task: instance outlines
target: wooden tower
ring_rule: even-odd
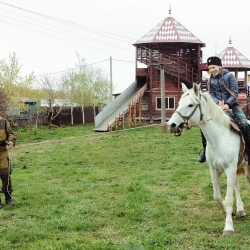
[[[133,44],[136,48],[136,61],[144,64],[145,68],[140,68],[136,64],[136,80],[138,88],[146,83],[147,83],[147,90],[142,99],[142,116],[150,119],[151,123],[154,120],[161,119],[161,76],[162,68],[164,73],[165,96],[166,112],[166,118],[170,117],[176,108],[182,92],[181,87],[181,82],[185,83],[188,87],[192,86],[193,82],[200,82],[202,76],[199,67],[202,62],[202,53],[201,48],[206,45],[202,42],[182,25],[172,17],[170,16],[166,18],[155,27],[136,42]]]

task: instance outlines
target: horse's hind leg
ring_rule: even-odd
[[[220,174],[217,170],[210,167],[211,176],[212,180],[214,194],[214,198],[215,200],[223,210],[226,214],[225,226],[223,231],[223,235],[229,235],[234,233],[232,216],[233,208],[233,194],[235,185],[236,175],[236,170],[228,168],[225,172],[227,176],[227,190],[225,200],[222,200],[221,194],[220,191]]]
[[[239,183],[237,179],[235,181],[235,186],[234,186],[236,197],[237,214],[237,215],[240,219],[241,218],[245,216],[246,216],[246,212],[245,212],[243,203],[241,199],[240,192]]]
[[[223,202],[224,206],[225,204],[226,214],[225,227],[223,231],[223,235],[229,235],[233,233],[234,233],[232,216],[233,208],[233,195],[234,189],[236,189],[238,193],[238,202],[239,200],[239,187],[238,182],[236,178],[236,171],[235,167],[231,165],[231,167],[229,164],[229,166],[225,171],[227,178],[227,188],[225,200]],[[239,205],[243,207],[243,204],[241,200],[240,199]]]

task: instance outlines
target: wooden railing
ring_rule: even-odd
[[[138,47],[137,56],[137,60],[140,62],[149,66],[152,65],[156,65],[162,63],[164,64],[171,63],[167,65],[164,65],[164,69],[165,73],[175,77],[178,78],[178,75],[179,76],[181,80],[191,84],[198,81],[198,70],[195,69],[180,59],[173,57],[164,55],[157,50],[150,49],[143,47]]]

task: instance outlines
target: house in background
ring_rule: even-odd
[[[161,119],[161,83],[160,70],[164,70],[165,101],[166,107],[166,116],[170,117],[176,108],[182,92],[181,87],[181,82],[184,82],[188,87],[192,86],[193,82],[200,82],[202,78],[202,74],[199,67],[202,62],[202,52],[201,48],[206,45],[182,25],[172,17],[169,16],[147,33],[134,44],[136,51],[136,69],[135,82],[130,85],[124,92],[105,107],[101,113],[96,116],[95,121],[95,131],[110,131],[114,125],[116,128],[118,121],[122,121],[122,128],[126,119],[129,126],[131,120],[135,124],[141,124],[141,120],[148,120],[151,122]],[[142,63],[145,67],[139,68],[138,63]]]
[[[201,41],[181,24],[172,17],[167,17],[154,28],[137,41],[134,45],[136,48],[136,61],[144,64],[147,68],[136,68],[136,79],[137,85],[147,83],[147,89],[142,98],[142,116],[149,118],[151,122],[161,116],[161,83],[160,70],[162,65],[164,72],[164,76],[165,94],[166,98],[165,102],[166,106],[166,116],[170,117],[175,109],[182,93],[181,86],[181,82],[185,83],[188,87],[192,86],[193,82],[200,82],[202,77],[199,66],[202,62],[202,52],[201,48],[206,45]]]
[[[46,118],[47,114],[47,110],[49,106],[48,104],[48,100],[35,98],[30,98],[24,97],[26,98],[19,98],[15,102],[19,105],[15,105],[8,110],[8,114],[11,123],[13,127],[20,127],[30,125],[47,125],[48,121]],[[73,124],[83,124],[83,116],[81,108],[78,104],[75,103],[71,104],[69,100],[55,99],[53,106],[56,113],[60,107],[61,111],[59,113],[54,119],[52,123],[58,126],[67,125],[71,125],[71,108],[73,105]],[[85,107],[84,110],[84,117],[85,123],[90,123],[94,121],[94,113],[92,107]],[[96,112],[98,112],[98,108],[96,108]]]
[[[140,125],[142,120],[149,120],[151,123],[155,121],[161,120],[161,72],[164,71],[164,75],[165,103],[166,108],[165,111],[167,120],[171,116],[177,107],[180,98],[182,94],[181,83],[185,83],[189,89],[192,87],[193,82],[202,83],[202,87],[206,92],[207,80],[202,78],[203,72],[207,71],[207,65],[202,63],[203,56],[202,49],[206,45],[175,19],[169,16],[133,44],[136,49],[136,69],[135,82],[131,84],[128,88],[107,105],[95,118],[95,126],[94,131],[102,132],[106,132],[118,127],[124,128],[125,121],[129,127],[131,123]],[[247,116],[248,114],[246,79],[247,72],[250,68],[249,60],[232,47],[228,47],[218,55],[222,60],[225,67],[234,72],[238,81],[240,93],[239,96],[240,104]],[[245,75],[244,79],[238,78],[238,71],[244,71]],[[138,67],[139,63],[144,65],[144,67]]]

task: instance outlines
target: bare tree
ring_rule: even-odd
[[[76,65],[78,68],[76,76],[76,89],[77,93],[75,101],[77,103],[81,106],[82,118],[82,124],[85,124],[84,108],[89,104],[88,97],[89,99],[89,93],[87,81],[87,65],[84,59],[78,54],[77,53],[78,62]]]
[[[63,75],[61,79],[63,88],[63,91],[68,94],[68,102],[66,102],[70,105],[71,121],[71,125],[74,125],[74,119],[73,112],[75,105],[76,107],[76,101],[80,98],[78,97],[80,93],[79,94],[77,83],[79,82],[77,81],[78,77],[77,74],[73,71],[68,71],[67,73]]]
[[[65,92],[62,91],[61,86],[61,82],[56,79],[58,78],[53,77],[50,75],[43,75],[37,82],[42,88],[45,92],[47,96],[47,106],[48,104],[47,114],[46,118],[49,124],[50,125],[51,125],[53,121],[60,113],[65,105]],[[57,103],[55,101],[57,99],[61,101]]]
[[[83,119],[83,124],[85,123],[84,118],[84,107],[88,106],[92,106],[95,118],[96,114],[96,107],[98,106],[102,107],[106,105],[109,100],[112,93],[112,86],[109,81],[103,69],[99,68],[95,68],[90,66],[86,64],[85,60],[81,56],[77,54],[78,60],[78,65],[77,63],[78,70],[74,73],[69,71],[67,79],[69,79],[70,83],[68,81],[68,86],[70,90],[67,90],[71,93],[70,98],[73,98],[74,103],[78,103],[81,106]]]

